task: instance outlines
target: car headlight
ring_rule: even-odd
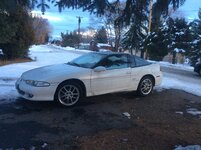
[[[50,86],[50,83],[42,81],[26,80],[25,79],[26,84],[37,87],[46,87]]]

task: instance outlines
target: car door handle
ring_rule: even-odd
[[[131,72],[126,72],[126,74],[131,74]]]

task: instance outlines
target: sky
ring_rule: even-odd
[[[83,12],[82,10],[78,10],[66,9],[62,11],[62,13],[59,12],[57,7],[52,6],[54,5],[49,4],[51,8],[46,10],[45,15],[42,15],[40,10],[36,8],[33,12],[34,13],[35,13],[42,16],[44,18],[48,19],[50,24],[52,28],[52,36],[55,40],[55,38],[59,38],[61,34],[61,32],[65,33],[68,31],[73,31],[78,29],[78,16],[82,17],[81,22],[81,28],[85,28],[93,25],[94,24],[91,20],[90,18],[97,17],[91,15],[87,12]],[[197,18],[198,18],[198,11],[200,7],[201,9],[201,0],[186,0],[186,1],[183,6],[180,7],[176,12],[176,14],[180,17],[184,17],[189,21],[191,21]]]

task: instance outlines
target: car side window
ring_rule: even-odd
[[[126,55],[112,55],[114,56],[110,56],[105,59],[101,64],[101,66],[107,67],[105,68],[108,70],[116,69],[127,68],[128,66],[128,59]]]
[[[149,65],[150,63],[147,61],[139,57],[135,56],[135,61],[136,67],[141,66]]]

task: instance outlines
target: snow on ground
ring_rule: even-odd
[[[182,90],[186,92],[191,93],[193,94],[201,97],[201,87],[199,83],[197,83],[195,79],[191,79],[191,81],[189,81],[189,78],[184,78],[186,77],[179,78],[178,75],[176,75],[168,73],[163,73],[163,80],[161,85],[155,88],[158,91],[162,91],[164,89],[175,89]]]
[[[6,101],[5,100],[11,101],[16,99],[18,96],[17,92],[14,87],[16,80],[20,77],[22,73],[28,70],[47,65],[57,64],[61,63],[65,63],[81,55],[87,51],[81,51],[77,50],[76,52],[70,52],[66,50],[68,49],[62,49],[62,48],[50,45],[41,45],[39,46],[32,46],[30,49],[30,57],[36,61],[30,62],[13,64],[0,67],[0,99],[0,103],[5,103]]]
[[[172,68],[178,69],[182,70],[193,71],[194,68],[187,63],[181,64],[170,64],[172,63],[162,61],[158,62],[149,60],[149,61],[154,63],[158,63],[162,66]]]
[[[87,53],[91,51],[83,50],[79,50],[72,48],[68,47],[64,48],[58,46],[52,45],[40,45],[38,46],[32,46],[30,49],[30,56],[34,61],[30,62],[13,64],[0,67],[0,103],[3,103],[14,100],[18,97],[18,95],[15,89],[14,85],[16,81],[21,75],[24,72],[31,69],[47,65],[62,63],[65,63],[85,53]],[[188,82],[188,86],[186,86],[186,82],[189,80],[185,78],[185,82],[177,76],[172,74],[165,73],[164,76],[161,86],[157,87],[156,90],[160,91],[164,89],[180,89],[185,91],[196,95],[201,96],[201,88],[199,84],[196,84],[196,81],[190,82]],[[177,68],[181,69],[190,70],[192,71],[192,67],[190,67],[186,65],[174,65],[167,63],[163,62],[159,62],[161,65],[169,67]]]
[[[191,145],[184,147],[180,146],[176,146],[178,147],[173,150],[201,150],[201,146],[199,145]]]
[[[191,114],[192,115],[201,115],[201,111],[197,110],[199,109],[193,108],[189,108],[188,110],[187,108],[187,113]]]

